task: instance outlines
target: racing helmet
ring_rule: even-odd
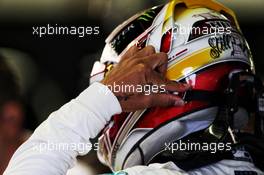
[[[219,103],[222,102],[221,97],[225,95],[228,88],[232,92],[229,81],[239,73],[250,74],[254,75],[254,67],[249,47],[241,31],[234,13],[223,5],[213,0],[172,0],[166,4],[151,8],[135,15],[117,27],[106,40],[106,44],[101,57],[100,61],[95,63],[91,75],[90,82],[101,81],[107,74],[119,61],[122,56],[130,47],[135,45],[142,49],[148,45],[154,46],[156,52],[164,52],[168,54],[168,66],[166,75],[168,79],[180,82],[189,83],[193,89],[181,95],[186,102],[183,107],[170,107],[164,108],[156,107],[129,113],[123,113],[113,116],[111,120],[102,131],[99,138],[99,147],[98,154],[99,160],[108,166],[114,171],[118,171],[122,169],[138,165],[146,165],[150,163],[156,155],[164,150],[167,144],[183,138],[195,132],[213,130],[212,127],[219,115]],[[238,106],[235,110],[231,104],[230,110],[233,111],[234,117],[239,112],[240,121],[247,121],[248,117],[248,113],[246,109]],[[220,131],[215,127],[216,132],[215,137],[219,138]]]

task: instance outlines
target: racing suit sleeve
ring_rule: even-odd
[[[91,149],[91,145],[90,138],[94,138],[100,132],[110,119],[112,115],[121,113],[121,107],[117,99],[111,91],[107,87],[100,83],[94,83],[80,94],[79,96],[63,106],[58,110],[54,112],[35,130],[33,134],[25,143],[20,146],[13,156],[4,174],[5,175],[58,175],[66,174],[67,170],[73,166],[78,155],[86,155]]]

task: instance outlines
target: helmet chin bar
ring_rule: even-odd
[[[219,106],[217,115],[214,121],[206,130],[202,130],[191,134],[181,139],[183,143],[230,143],[234,149],[240,144],[241,139],[243,144],[243,138],[237,138],[233,132],[234,128],[234,114],[239,110],[239,103],[242,99],[239,98],[239,89],[244,88],[251,90],[246,93],[250,93],[251,99],[247,105],[252,104],[251,112],[255,112],[255,130],[254,135],[258,138],[264,136],[264,123],[263,125],[264,117],[264,88],[261,80],[253,74],[245,71],[237,71],[235,72],[231,72],[228,77],[228,86],[224,89],[224,94],[220,96],[207,91],[203,91],[191,90],[185,94],[184,99],[188,101],[195,100],[201,100],[210,101]],[[165,149],[151,158],[148,164],[153,163],[164,163],[170,161],[174,162],[178,167],[186,171],[204,166],[225,159],[229,159],[233,157],[232,151],[220,151],[220,150],[213,154],[207,151],[198,151],[180,150],[172,153]],[[179,142],[178,139],[175,143]]]
[[[186,92],[183,96],[183,100],[187,102],[192,100],[205,101],[209,101],[217,106],[218,106],[218,113],[214,121],[204,132],[202,137],[209,142],[218,142],[224,140],[227,135],[231,134],[233,142],[236,142],[231,131],[239,129],[235,127],[234,120],[235,122],[234,116],[237,112],[240,106],[239,103],[243,100],[243,97],[239,97],[239,90],[242,88],[246,88],[246,93],[250,96],[245,107],[247,108],[251,107],[250,112],[255,113],[255,135],[259,137],[264,136],[264,88],[261,80],[255,75],[251,73],[244,71],[233,71],[228,75],[227,86],[223,91],[223,95],[215,92],[203,90],[191,90]]]
[[[234,126],[234,114],[238,111],[239,103],[239,88],[244,87],[251,91],[247,92],[252,96],[252,101],[255,105],[255,119],[255,135],[259,137],[264,136],[264,123],[263,125],[264,117],[264,90],[263,85],[261,80],[253,74],[245,71],[238,72],[230,72],[228,79],[228,87],[224,91],[223,97],[219,107],[217,116],[213,123],[206,129],[203,135],[209,142],[216,142],[223,141],[229,133],[234,143],[237,143],[234,136],[233,132]]]

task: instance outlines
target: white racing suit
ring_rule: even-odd
[[[254,164],[248,162],[231,160],[223,160],[214,164],[197,169],[186,172],[178,168],[173,162],[169,162],[165,164],[151,164],[148,166],[137,166],[130,168],[126,169],[126,170],[114,173],[111,175],[263,175],[264,173],[255,167]]]
[[[5,175],[65,175],[70,168],[74,166],[77,155],[85,155],[92,149],[90,139],[96,137],[98,134],[111,118],[115,114],[121,113],[121,107],[117,99],[111,91],[105,86],[99,83],[94,83],[77,97],[54,112],[37,128],[33,134],[25,143],[20,146],[13,156],[4,174]],[[210,175],[214,174],[239,175],[264,174],[251,163],[246,161],[224,160],[215,164],[188,172],[184,172],[171,162],[164,164],[154,164],[147,166],[138,166],[113,174],[144,175],[162,175],[193,174]]]

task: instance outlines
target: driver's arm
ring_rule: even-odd
[[[67,170],[72,167],[76,159],[77,155],[83,155],[88,153],[91,149],[90,138],[94,138],[104,127],[114,114],[124,111],[128,112],[155,106],[176,106],[183,105],[182,99],[177,96],[170,93],[154,93],[147,95],[141,92],[111,92],[108,87],[115,85],[149,85],[149,84],[161,86],[167,91],[186,91],[190,86],[166,80],[165,76],[167,65],[167,55],[163,53],[155,53],[154,47],[149,47],[139,50],[135,47],[130,48],[122,58],[120,62],[108,75],[101,83],[95,83],[82,92],[79,96],[63,106],[58,110],[54,112],[38,127],[30,138],[22,145],[18,149],[13,156],[4,174],[5,175],[53,175],[66,174]]]

